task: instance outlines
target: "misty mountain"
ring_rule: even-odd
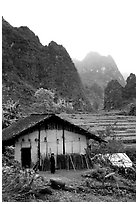
[[[82,83],[88,86],[90,86],[95,83],[102,87],[106,87],[107,83],[112,80],[116,79],[122,86],[125,86],[125,81],[116,64],[112,57],[110,55],[108,56],[102,56],[99,54],[95,52],[90,52],[90,53],[86,55],[86,56],[82,61],[74,60],[75,65],[81,77]]]
[[[116,80],[123,86],[125,86],[125,82],[126,83],[117,66],[115,62],[111,56],[102,56],[96,52],[91,52],[87,54],[85,58],[81,61],[75,59],[73,60],[76,67],[80,75],[82,82],[86,89],[86,91],[91,102],[91,104],[93,104],[98,103],[96,104],[102,108],[103,106],[104,94],[104,90],[108,83],[109,82],[112,80]],[[97,88],[98,92],[92,90],[97,86]],[[99,95],[100,92],[100,97]]]
[[[12,26],[7,22],[3,18],[2,23],[2,72],[3,94],[3,101],[4,103],[9,99],[20,102],[23,110],[27,112],[31,110],[31,107],[34,101],[35,94],[38,90],[42,88],[51,91],[55,93],[57,97],[61,97],[68,102],[71,102],[74,110],[87,110],[92,108],[85,94],[83,86],[78,73],[68,53],[62,45],[58,45],[55,41],[50,42],[48,46],[43,46],[40,42],[38,37],[27,27],[22,26],[18,28]]]

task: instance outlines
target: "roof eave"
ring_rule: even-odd
[[[107,141],[103,140],[95,135],[91,133],[79,126],[74,124],[73,123],[69,121],[64,119],[64,118],[57,116],[59,115],[54,114],[50,114],[50,116],[45,118],[44,118],[36,123],[30,125],[30,127],[26,127],[28,128],[22,130],[17,133],[12,135],[11,138],[6,139],[2,139],[3,142],[6,143],[9,141],[7,140],[11,141],[15,140],[16,137],[21,135],[35,127],[39,126],[45,122],[47,120],[53,117],[58,118],[56,119],[61,120],[66,123],[73,126],[74,128],[79,129],[77,130],[83,133],[81,134],[84,134],[87,138],[96,140],[97,141],[101,142],[105,142]]]

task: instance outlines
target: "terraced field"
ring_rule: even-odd
[[[114,134],[116,137],[116,139],[122,140],[125,146],[136,146],[136,117],[134,116],[129,116],[119,115],[118,113],[114,112],[109,112],[105,113],[106,112],[99,114],[62,114],[63,117],[77,125],[78,125],[88,130],[97,135],[98,135],[98,132],[101,131],[105,130],[106,128],[110,126],[114,127]],[[105,138],[107,139],[111,138],[109,137]]]

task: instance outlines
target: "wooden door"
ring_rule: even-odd
[[[29,168],[30,168],[31,164],[31,148],[22,148],[21,151],[21,157],[22,167]]]

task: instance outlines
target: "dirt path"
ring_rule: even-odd
[[[49,171],[43,172],[39,172],[39,174],[43,176],[48,180],[50,180],[52,178],[58,178],[62,179],[62,181],[66,182],[64,183],[71,185],[69,184],[74,184],[76,181],[77,183],[82,180],[82,176],[81,175],[86,172],[88,171],[86,170],[76,170],[78,171],[70,170],[71,171],[63,170],[58,170],[54,173],[56,174],[51,174],[51,172]]]
[[[65,185],[72,186],[76,186],[81,185],[81,183],[83,179],[81,175],[87,171],[88,170],[76,170],[78,171],[70,170],[71,171],[63,170],[59,170],[54,173],[56,174],[52,174],[48,171],[46,172],[40,172],[39,174],[44,177],[49,181],[52,178],[59,178],[67,184]],[[92,197],[88,197],[87,194],[83,194],[71,192],[60,190],[55,190],[53,195],[48,197],[49,202],[50,201],[59,202],[85,202],[89,201],[94,202],[100,202],[103,201],[96,196],[92,195],[90,196]]]
[[[128,198],[116,197],[112,195],[108,195],[104,196],[98,194],[94,194],[91,190],[88,192],[87,193],[82,191],[80,192],[72,192],[61,190],[53,190],[53,194],[51,195],[46,196],[46,201],[53,202],[136,202],[130,198]],[[81,188],[81,184],[86,180],[81,175],[87,172],[89,170],[76,170],[78,171],[70,170],[71,171],[63,170],[59,170],[54,173],[56,174],[52,174],[48,171],[49,172],[39,172],[39,174],[49,181],[52,178],[59,178],[66,183],[67,186],[71,186],[76,187],[80,186]]]

